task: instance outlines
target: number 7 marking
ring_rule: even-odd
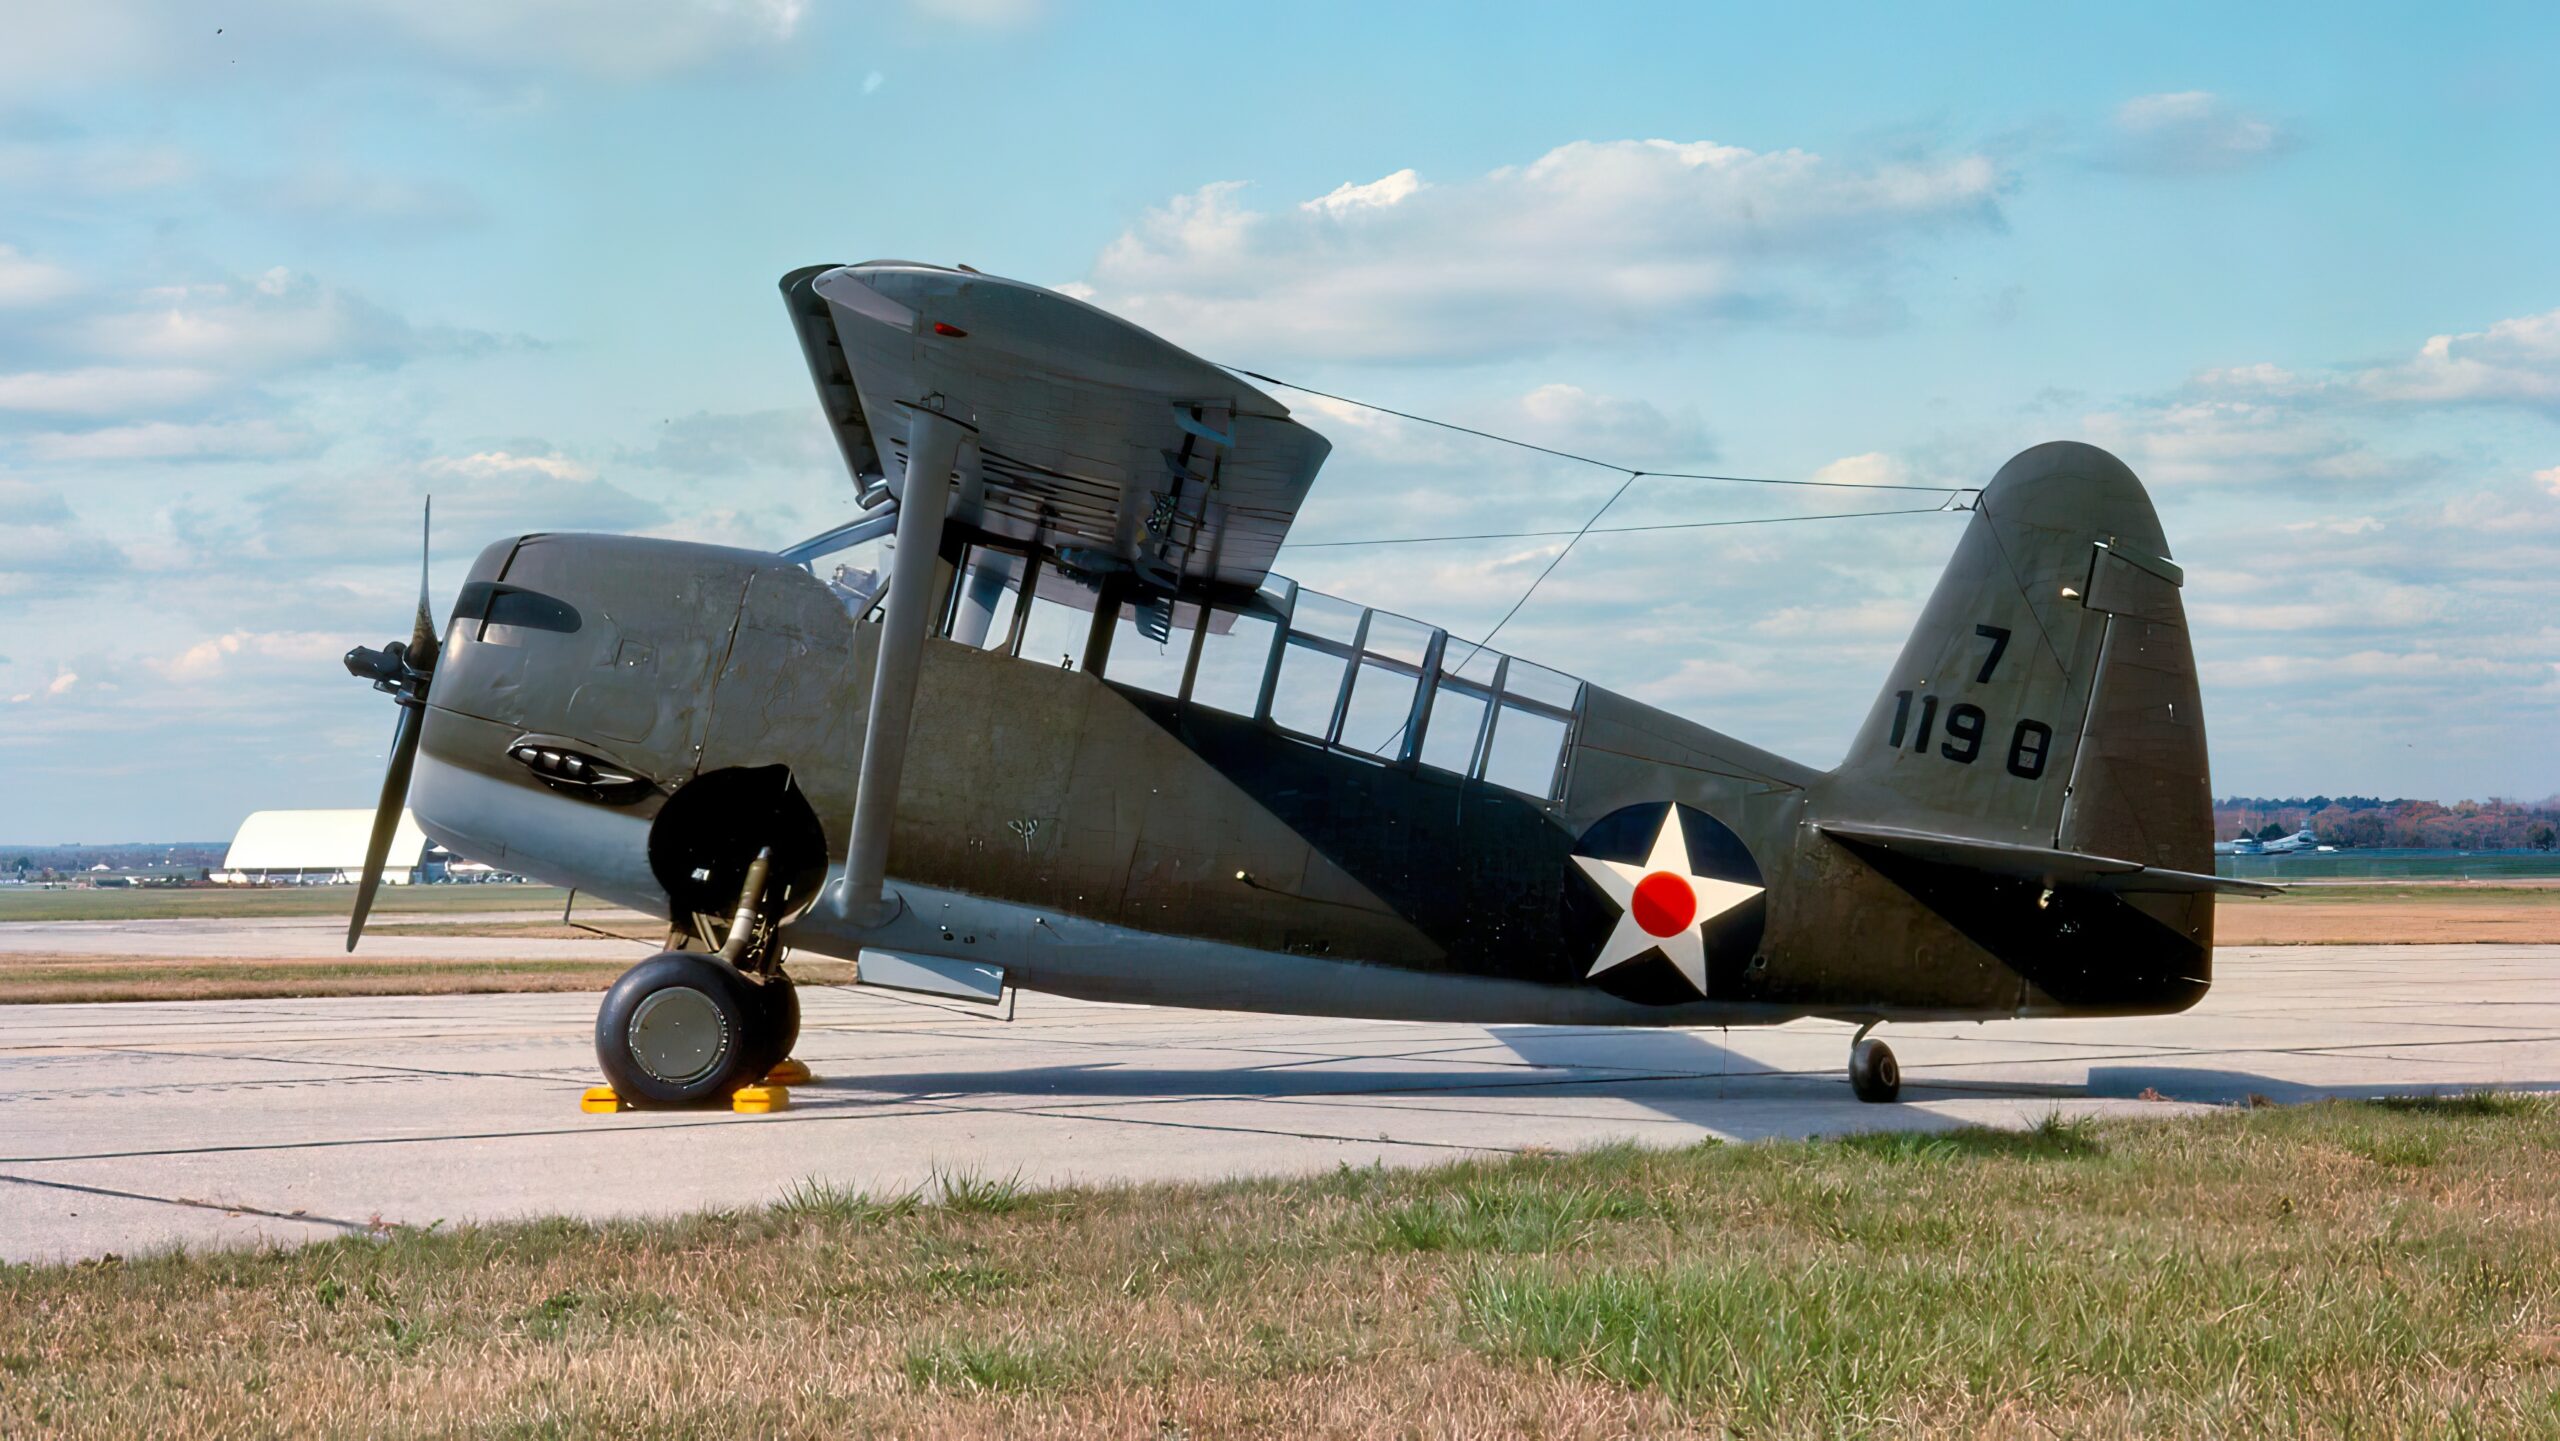
[[[1987,683],[2004,654],[2011,636],[2010,629],[1986,624],[1978,624],[1974,629],[1977,636],[1990,639],[1991,646],[1976,675],[1976,683]]]

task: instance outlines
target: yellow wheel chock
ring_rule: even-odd
[[[731,1110],[741,1114],[767,1114],[787,1109],[790,1104],[788,1086],[769,1080],[764,1083],[742,1087],[730,1097]],[[585,1089],[580,1101],[580,1111],[589,1114],[616,1114],[633,1108],[608,1086],[596,1086]]]

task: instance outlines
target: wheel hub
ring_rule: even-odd
[[[692,1082],[711,1072],[722,1057],[729,1036],[721,1010],[710,996],[688,987],[675,986],[652,993],[635,1008],[628,1032],[631,1060],[656,1079],[676,1086]]]

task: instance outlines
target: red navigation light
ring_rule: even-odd
[[[968,332],[962,329],[944,322],[936,321],[932,326],[932,330],[936,335],[954,338],[965,338]]]

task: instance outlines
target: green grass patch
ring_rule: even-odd
[[[1643,1197],[1631,1189],[1595,1183],[1552,1185],[1533,1175],[1488,1176],[1461,1182],[1441,1191],[1380,1208],[1376,1213],[1377,1244],[1382,1248],[1427,1252],[1458,1251],[1550,1252],[1581,1244],[1604,1225],[1641,1216],[1646,1209]]]
[[[1964,1127],[1943,1131],[1901,1131],[1864,1133],[1836,1138],[1831,1144],[1869,1156],[1900,1161],[1950,1162],[1970,1158],[2002,1157],[2064,1159],[2093,1157],[2102,1151],[2098,1123],[2091,1117],[2066,1118],[2053,1112],[2025,1131],[1986,1127]]]
[[[2201,1119],[2061,1120],[2032,1127],[1472,1161],[1428,1172],[1349,1168],[1301,1179],[1053,1191],[962,1173],[887,1199],[804,1179],[768,1207],[666,1220],[415,1229],[307,1247],[0,1269],[0,1435],[331,1434],[1334,1434],[2555,1435],[2560,1421],[2560,1108],[2549,1098],[2472,1095],[2237,1109]]]
[[[1090,1371],[1093,1358],[1081,1348],[1031,1343],[1018,1339],[979,1340],[942,1339],[908,1351],[903,1369],[909,1384],[928,1390],[1030,1392],[1058,1389]]]
[[[1033,1194],[1017,1174],[1004,1177],[988,1177],[963,1172],[959,1173],[937,1173],[930,1187],[944,1209],[963,1215],[1005,1215],[1021,1210],[1033,1203]]]

